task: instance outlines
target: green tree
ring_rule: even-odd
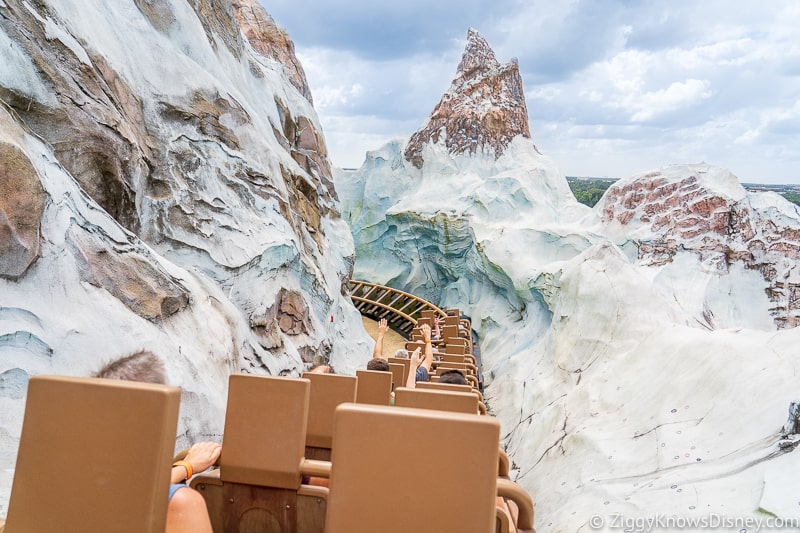
[[[595,206],[605,192],[614,182],[614,180],[585,178],[586,179],[567,178],[572,192],[576,199],[581,203],[590,207]]]
[[[780,193],[781,195],[789,201],[799,206],[800,206],[800,192],[792,191],[788,192],[784,192]]]

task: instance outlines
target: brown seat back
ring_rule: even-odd
[[[174,450],[181,389],[164,385],[105,379],[34,376],[30,380],[5,533],[82,533],[96,531],[163,533],[165,527],[170,468]]]
[[[393,386],[392,390],[400,387],[405,386],[405,365],[398,363],[389,363],[391,374],[392,372],[392,382]]]
[[[422,318],[426,318],[430,320],[431,324],[434,319],[434,317],[438,314],[435,310],[431,309],[421,310],[420,314]]]
[[[395,389],[399,386],[405,386],[406,380],[410,372],[410,358],[400,358],[390,357],[387,361],[391,364],[400,364],[404,366],[403,375],[403,379],[399,385],[395,381]]]
[[[444,321],[444,325],[447,326],[459,326],[460,318],[457,316],[447,316]]]
[[[458,351],[462,351],[465,355],[469,355],[471,346],[469,341],[465,338],[459,337],[454,337],[445,338],[444,343],[445,341],[444,351],[448,351],[454,353]]]
[[[378,405],[389,405],[392,388],[392,380],[393,376],[391,372],[363,370],[356,371],[357,383],[356,403],[362,403]]]
[[[425,346],[425,342],[421,341],[414,341],[405,343],[405,348],[408,352],[410,357],[413,352],[416,348],[420,348],[421,353],[425,354],[424,353]]]
[[[473,392],[474,390],[471,386],[467,385],[456,384],[425,382],[421,382],[416,384],[416,388],[442,391],[461,392]]]
[[[401,407],[409,407],[440,410],[470,414],[478,414],[478,399],[476,395],[470,392],[439,391],[428,389],[418,389],[400,388],[395,391],[395,405]]]
[[[475,366],[468,363],[458,363],[443,361],[434,362],[434,368],[437,372],[438,375],[448,370],[459,370],[466,375],[469,374],[475,374],[476,370]]]
[[[469,385],[464,385],[448,383],[430,382],[418,382],[415,388],[438,390],[447,390],[457,392],[470,392],[476,395],[481,403],[483,401],[483,396],[481,392]]]
[[[416,384],[416,388],[433,390],[442,390],[458,392],[468,392],[475,395],[478,400],[478,412],[483,415],[487,414],[487,410],[482,393],[476,388],[470,385],[464,385],[448,383],[441,383],[437,381],[435,382],[419,382]]]
[[[456,310],[448,310],[444,321],[446,326],[458,326],[469,332],[471,331],[471,323],[469,319],[464,318],[460,318],[460,311]]]
[[[442,337],[446,343],[450,343],[450,339],[454,339],[465,338],[460,335],[458,326],[447,326],[447,325],[441,328],[442,332]]]
[[[195,476],[190,484],[204,496],[210,516],[214,533],[262,533],[266,531],[303,531],[311,533],[322,533],[325,508],[324,497],[306,495],[308,486],[300,484],[307,463],[304,459],[306,436],[306,422],[309,410],[311,385],[310,380],[246,375],[231,375],[226,417],[224,451],[220,461],[220,469]]]
[[[301,483],[300,467],[303,459],[306,436],[306,421],[309,409],[310,380],[302,379],[234,374],[229,377],[228,403],[226,412],[223,453],[220,459],[220,477],[223,482],[227,482],[298,490]]]
[[[379,531],[383,533],[406,533],[414,531],[481,533],[492,531],[495,519],[499,422],[494,418],[407,408],[344,404],[337,409],[330,491],[326,519],[326,533],[351,533],[357,531]],[[447,450],[447,461],[428,461],[416,453],[404,453],[388,458],[385,451],[392,450]],[[443,502],[447,504],[436,505],[432,502]],[[397,513],[398,504],[403,510]]]
[[[466,362],[464,354],[460,355],[453,354],[445,353],[441,355],[441,360],[445,362],[463,363]]]
[[[468,354],[466,352],[467,348],[467,344],[465,338],[460,340],[464,342],[459,342],[458,344],[454,344],[451,339],[451,343],[444,345],[443,352],[448,355],[460,355],[464,356]]]
[[[320,374],[304,373],[303,377],[311,380],[310,404],[308,418],[308,426],[305,446],[330,450],[332,446],[333,424],[333,418],[336,407],[340,404],[346,402],[355,402],[356,396],[357,380],[356,376],[349,376],[330,374]],[[330,457],[312,457],[307,454],[310,458],[326,460]]]

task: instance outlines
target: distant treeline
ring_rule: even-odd
[[[793,192],[781,192],[780,194],[785,198],[791,202],[799,206],[800,206],[800,193],[792,191]]]
[[[609,178],[585,178],[567,177],[568,182],[573,194],[578,201],[592,208],[598,202],[605,192],[616,180]],[[800,206],[800,192],[793,190],[783,190],[787,187],[773,187],[767,189],[776,192],[794,204]],[[764,190],[766,186],[748,186],[748,184],[742,185],[749,190]]]
[[[574,196],[579,202],[592,208],[600,199],[605,192],[616,180],[605,178],[585,178],[567,177],[568,182]]]

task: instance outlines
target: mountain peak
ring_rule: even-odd
[[[514,60],[506,64],[500,64],[488,43],[477,30],[470,28],[467,35],[467,41],[462,58],[450,87],[441,99],[424,125],[412,135],[404,153],[405,158],[420,169],[424,161],[422,151],[427,144],[443,141],[452,155],[483,152],[493,153],[496,158],[502,154],[514,137],[521,135],[530,139],[527,111],[518,63]]]
[[[476,29],[469,28],[467,36],[467,43],[460,63],[457,70],[456,79],[461,78],[467,78],[477,74],[498,68],[500,65],[496,58],[495,54],[486,40]]]
[[[313,106],[313,100],[303,68],[296,56],[293,42],[285,30],[279,27],[257,0],[237,0],[232,3],[233,13],[243,33],[255,51],[282,64],[290,82]]]

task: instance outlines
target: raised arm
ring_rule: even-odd
[[[383,318],[379,320],[378,331],[376,341],[373,352],[373,359],[378,358],[383,358],[383,343],[384,337],[389,328],[387,320]]]
[[[424,359],[421,365],[430,373],[433,360],[433,355],[431,333],[431,327],[424,323],[421,327],[423,335],[423,341],[425,342],[424,353]]]
[[[409,374],[408,374],[405,386],[408,388],[415,388],[416,378],[416,371],[419,366],[424,362],[424,358],[419,347],[417,347],[411,355],[410,360]]]

